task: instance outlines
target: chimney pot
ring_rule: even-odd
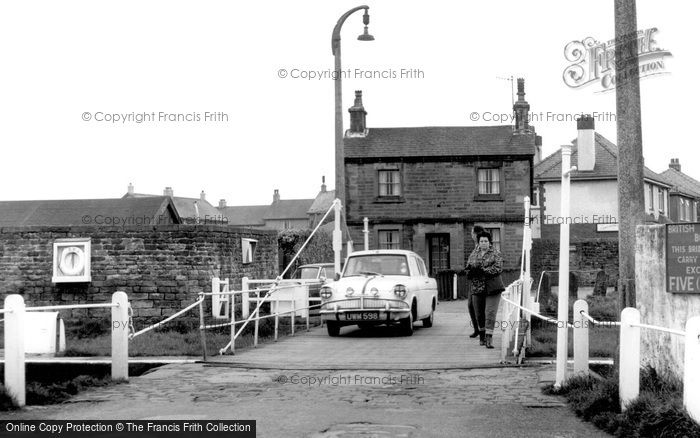
[[[324,193],[328,190],[327,189],[325,182],[325,176],[322,176],[322,179],[321,192],[325,192]]]
[[[218,208],[223,209],[221,208],[226,208],[226,200],[224,199],[220,199],[219,202]]]
[[[134,187],[132,183],[129,183],[128,188],[128,193],[129,195],[133,195],[134,193]]]
[[[200,200],[205,201],[206,201],[206,195],[204,191],[202,190],[200,194]]]
[[[588,115],[583,115],[577,119],[577,129],[580,130],[585,129],[589,129],[594,130],[595,128],[594,118],[592,116]]]
[[[366,130],[366,112],[363,106],[362,99],[362,90],[356,90],[355,94],[355,98],[354,105],[350,108],[348,110],[350,114],[350,128],[349,132],[356,135],[360,134],[364,135]]]
[[[674,169],[680,172],[681,170],[681,166],[678,158],[672,158],[670,164],[669,163],[669,168]]]
[[[170,197],[174,196],[174,192],[172,188],[173,187],[165,187],[164,192],[163,190],[163,195],[166,196],[170,196]]]
[[[279,202],[280,200],[280,196],[279,191],[278,189],[274,189],[273,198],[273,203]]]
[[[518,100],[514,103],[513,108],[515,115],[515,130],[522,133],[530,131],[529,120],[529,113],[530,105],[525,99],[524,78],[517,78],[517,90]]]

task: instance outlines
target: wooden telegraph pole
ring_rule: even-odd
[[[616,101],[617,123],[618,163],[619,261],[619,311],[626,307],[634,307],[636,303],[635,284],[635,240],[636,226],[644,223],[645,218],[643,170],[644,169],[642,139],[637,28],[636,17],[636,0],[615,0],[614,5],[615,27]]]

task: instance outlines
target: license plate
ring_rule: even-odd
[[[361,312],[357,313],[350,313],[346,314],[346,319],[349,320],[356,320],[360,321],[373,320],[379,320],[379,312]]]

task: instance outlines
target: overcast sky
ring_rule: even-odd
[[[334,80],[292,78],[310,71],[328,74],[333,67],[330,34],[341,13],[363,3],[344,1],[80,1],[4,1],[0,6],[0,149],[0,200],[120,197],[132,182],[137,192],[160,194],[165,186],[172,186],[176,195],[197,197],[202,189],[213,204],[224,197],[230,205],[267,204],[278,187],[283,199],[314,198],[324,174],[331,189],[334,181]],[[500,78],[524,77],[532,113],[553,114],[601,113],[595,129],[615,143],[615,92],[601,92],[601,83],[574,89],[563,83],[563,70],[572,63],[563,56],[567,43],[589,37],[606,42],[614,37],[613,1],[489,1],[385,1],[369,3],[374,42],[356,41],[362,30],[362,12],[354,13],[344,25],[342,35],[343,68],[353,71],[343,82],[343,103],[346,127],[355,89],[363,89],[368,127],[510,125],[488,114],[511,114],[511,83]],[[665,73],[641,80],[645,164],[656,172],[665,170],[671,157],[679,158],[684,172],[700,180],[696,127],[700,125],[697,40],[693,36],[700,7],[696,1],[668,2],[638,0],[638,29],[656,28],[656,45],[673,53],[663,60]],[[574,121],[534,120],[547,156],[577,136]],[[110,114],[155,113],[156,121],[107,122]],[[200,121],[159,121],[160,113],[199,115]],[[228,121],[204,121],[205,112],[226,114]],[[401,68],[420,70],[413,78],[400,78]],[[370,78],[355,77],[356,69],[373,72]]]

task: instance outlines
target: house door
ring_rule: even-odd
[[[429,272],[430,276],[435,277],[438,271],[449,269],[449,234],[427,234],[428,246],[428,252]]]

